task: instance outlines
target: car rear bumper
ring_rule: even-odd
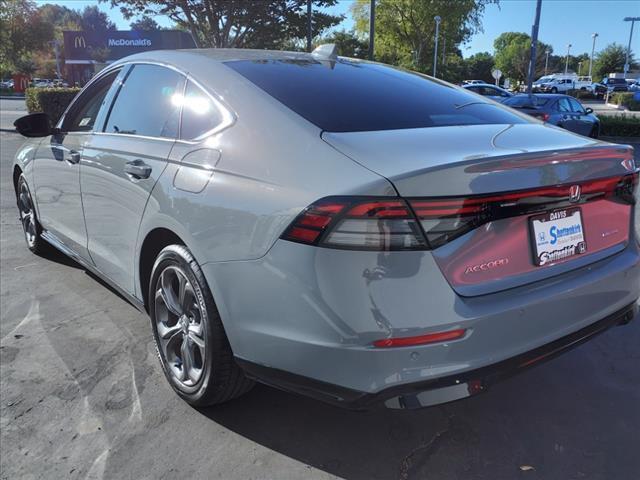
[[[250,378],[283,390],[301,394],[344,408],[356,410],[363,410],[380,405],[395,409],[416,409],[461,399],[486,391],[492,385],[531,367],[540,364],[580,345],[612,327],[630,323],[638,313],[638,306],[635,302],[590,325],[535,349],[490,365],[476,369],[425,381],[399,385],[381,390],[375,393],[368,393],[331,384],[239,359],[235,359]]]
[[[561,351],[554,342],[574,336],[586,339],[592,335],[583,334],[604,319],[607,326],[620,321],[620,314],[640,296],[640,260],[637,241],[633,237],[624,250],[586,266],[534,283],[495,293],[471,297],[457,295],[442,275],[430,252],[365,252],[334,250],[278,241],[266,256],[255,261],[210,263],[202,266],[213,293],[235,355],[251,374],[269,383],[318,397],[314,392],[343,392],[326,396],[325,400],[341,404],[353,403],[357,409],[374,399],[385,400],[435,388],[436,400],[420,400],[421,404],[446,401],[463,396],[466,380],[479,380],[471,387],[483,389],[494,377],[485,373],[485,369],[518,359],[545,346]],[[397,348],[375,348],[372,342],[387,337],[406,337],[461,328],[468,330],[463,338],[445,343]],[[458,379],[451,391],[442,391],[441,386]]]

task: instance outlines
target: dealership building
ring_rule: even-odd
[[[139,31],[118,31],[114,30],[101,33],[78,31],[64,31],[65,78],[71,85],[76,83],[83,85],[106,63],[110,63],[126,56],[150,50],[175,49],[196,48],[190,33],[178,30]]]

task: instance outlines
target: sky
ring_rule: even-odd
[[[630,22],[624,22],[623,18],[629,16],[640,16],[640,0],[543,0],[540,19],[539,40],[551,45],[555,54],[565,55],[568,43],[572,43],[571,54],[590,53],[592,45],[592,33],[597,32],[599,36],[596,41],[596,51],[611,43],[616,42],[626,47],[629,39]],[[476,53],[486,51],[493,53],[493,40],[502,33],[508,31],[518,31],[530,34],[535,14],[535,0],[501,0],[500,5],[488,5],[483,18],[484,33],[474,35],[469,42],[462,47],[463,56],[467,57]],[[326,10],[333,14],[343,14],[347,18],[336,28],[350,30],[354,25],[349,13],[350,0],[339,0],[338,5]],[[111,8],[109,3],[98,3],[99,8],[107,13],[119,29],[129,29],[129,22],[124,19],[117,8]],[[77,0],[36,1],[38,4],[53,3],[64,5],[70,8],[82,9],[87,5],[95,5],[97,1]],[[636,22],[633,41],[631,47],[636,53],[636,59],[640,54],[640,22]],[[167,19],[155,18],[161,26],[171,24]]]

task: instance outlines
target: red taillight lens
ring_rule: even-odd
[[[415,346],[428,344],[445,342],[462,338],[466,334],[466,329],[458,329],[442,332],[438,332],[412,337],[386,338],[372,342],[374,346],[380,348],[398,347]]]
[[[378,199],[350,197],[324,199],[310,206],[298,216],[282,236],[283,239],[302,243],[335,248],[385,251],[394,250],[412,250],[427,249],[427,244],[417,220],[404,200],[400,199]]]

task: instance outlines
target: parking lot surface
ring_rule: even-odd
[[[0,449],[0,478],[152,479],[307,479],[338,478],[355,479],[635,479],[640,473],[640,408],[640,321],[613,329],[569,353],[493,387],[485,394],[447,405],[415,411],[349,412],[260,385],[234,402],[214,408],[194,410],[176,396],[165,381],[155,355],[148,318],[64,256],[52,252],[45,257],[34,256],[26,249],[17,217],[10,168],[13,155],[23,140],[16,133],[0,133],[1,219],[0,254]]]

